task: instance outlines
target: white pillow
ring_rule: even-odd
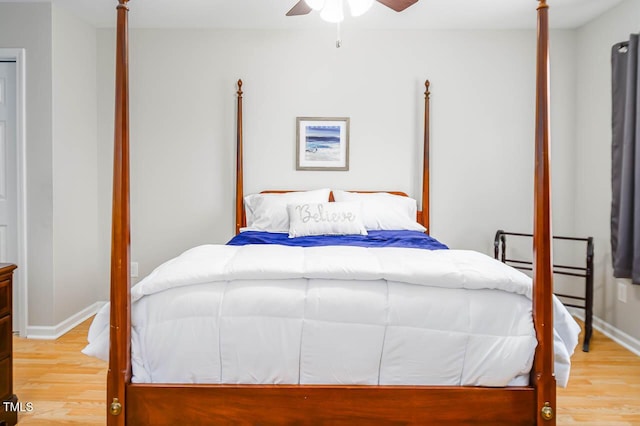
[[[415,199],[409,197],[391,194],[386,192],[366,193],[349,192],[340,190],[333,190],[334,199],[339,202],[343,201],[360,202],[361,206],[364,225],[367,230],[414,230],[423,232],[427,229],[416,221],[417,209],[417,203]]]
[[[313,235],[347,235],[351,234],[368,235],[362,221],[361,208],[359,203],[351,202],[327,202],[325,203],[305,203],[289,204],[287,207],[290,225],[289,230],[289,238],[299,237]]]
[[[287,209],[287,204],[298,203],[315,203],[328,202],[330,191],[329,189],[318,189],[320,190],[280,193],[272,193],[252,194],[244,197],[245,211],[247,222],[247,227],[240,230],[246,231],[248,230],[272,232],[289,233],[289,221]]]

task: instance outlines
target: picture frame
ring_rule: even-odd
[[[296,117],[296,170],[335,171],[349,171],[349,135],[350,119],[346,117]]]

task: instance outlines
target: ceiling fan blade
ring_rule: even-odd
[[[311,12],[312,9],[308,5],[305,0],[299,0],[286,14],[286,16],[292,16],[305,15]]]
[[[380,3],[396,11],[396,12],[400,12],[404,10],[410,6],[416,3],[417,3],[418,0],[376,0]]]

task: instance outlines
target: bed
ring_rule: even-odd
[[[159,267],[144,284],[131,289],[129,278],[129,157],[127,0],[120,0],[117,8],[116,95],[111,276],[111,301],[108,315],[109,367],[107,378],[107,425],[234,424],[429,424],[554,425],[556,409],[554,360],[554,309],[559,309],[552,296],[548,82],[548,7],[545,0],[540,0],[538,7],[534,212],[534,269],[533,286],[511,269],[499,269],[501,278],[488,289],[476,289],[497,263],[487,262],[488,256],[470,252],[455,255],[463,258],[444,260],[453,250],[430,250],[407,248],[399,255],[399,248],[338,247],[289,247],[277,244],[236,244],[198,247]],[[241,363],[227,364],[227,379],[212,376],[203,381],[195,374],[190,381],[168,375],[144,378],[139,366],[152,363],[131,354],[141,338],[139,331],[132,332],[132,321],[139,322],[140,310],[132,311],[132,304],[197,287],[203,283],[215,284],[232,281],[237,298],[228,301],[245,310],[250,306],[273,313],[285,310],[276,294],[297,300],[292,309],[314,314],[319,323],[342,312],[345,323],[359,325],[363,317],[370,316],[380,325],[369,333],[358,330],[340,339],[347,347],[355,335],[379,336],[389,323],[381,324],[372,308],[391,309],[385,303],[392,298],[409,304],[394,306],[395,319],[420,298],[414,292],[435,291],[426,300],[448,297],[454,304],[470,292],[491,293],[484,298],[506,297],[505,307],[527,313],[532,332],[522,345],[530,347],[521,358],[530,360],[499,381],[483,382],[476,373],[459,380],[433,380],[433,375],[415,379],[427,364],[393,362],[394,356],[376,359],[345,360],[326,351],[317,352],[319,361],[335,361],[315,372],[302,367],[302,355],[298,354],[298,365],[285,371],[298,371],[297,377],[283,377],[278,373],[259,371],[247,375]],[[262,355],[248,326],[230,325],[238,349],[225,359],[244,360],[264,367]],[[242,171],[242,85],[238,90],[238,116],[236,204],[236,230],[246,226]],[[418,222],[429,229],[429,84],[425,93],[424,159],[422,212],[417,213]],[[470,271],[469,261],[478,266],[465,278],[463,288],[445,289],[433,285],[433,270],[446,263],[457,264],[460,270]],[[327,282],[353,281],[371,297],[358,308],[341,309],[345,293],[327,291]],[[200,351],[167,343],[161,351],[194,355],[180,360],[178,364],[196,363]],[[263,285],[256,300],[246,300],[259,284],[274,280],[288,284],[274,289]],[[569,337],[573,332],[570,319],[560,316],[566,326],[565,358],[573,350]],[[390,348],[403,342],[402,335],[416,324],[404,323],[405,331],[386,341]],[[200,267],[197,258],[228,259],[217,266]],[[502,370],[501,365],[474,360],[472,367]],[[344,276],[327,266],[337,264],[361,276]],[[403,340],[429,346],[434,335]],[[221,289],[206,287],[213,301],[225,296]],[[325,311],[312,300],[334,301],[333,310]],[[258,262],[240,262],[239,252],[250,252]],[[348,380],[333,373],[342,366],[351,375]],[[433,370],[436,376],[452,364],[445,361]],[[294,326],[281,346],[297,346],[285,343],[300,330]],[[166,315],[166,309],[147,307],[154,315]],[[265,321],[264,335],[275,336],[272,328]],[[386,351],[373,346],[360,354]],[[325,328],[317,334],[330,337],[334,331]],[[164,287],[179,282],[177,290]],[[373,266],[382,264],[389,266],[378,270]],[[409,364],[409,372],[397,373]],[[382,364],[393,367],[383,372]],[[436,268],[422,268],[428,262]],[[502,360],[511,359],[511,351]],[[365,365],[377,367],[368,371]],[[189,326],[180,335],[188,334]]]

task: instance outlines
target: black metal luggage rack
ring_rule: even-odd
[[[593,257],[594,253],[592,237],[581,238],[557,236],[553,236],[553,240],[561,240],[581,242],[586,243],[586,251],[585,266],[552,265],[554,274],[585,278],[585,297],[555,293],[566,306],[585,309],[585,331],[583,345],[583,351],[588,353],[590,339],[592,335],[593,293]],[[507,236],[522,237],[526,237],[533,238],[532,234],[509,232],[497,230],[494,240],[494,257],[499,260],[516,268],[522,270],[532,270],[532,262],[526,260],[512,259],[507,256]],[[582,304],[573,301],[582,301]]]

